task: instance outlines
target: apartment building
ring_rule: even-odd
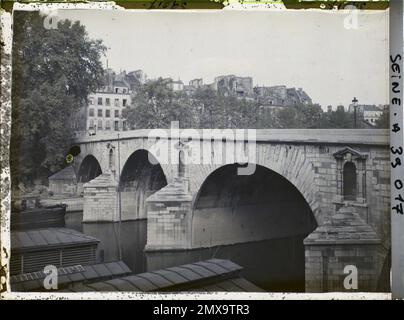
[[[364,105],[357,105],[356,109],[358,116],[358,117],[362,117],[367,123],[373,126],[375,126],[377,122],[377,121],[382,115],[385,107],[387,106]],[[354,105],[350,103],[348,110],[351,113],[355,112],[354,111]]]
[[[87,109],[87,114],[86,129],[89,134],[94,134],[102,132],[121,131],[126,129],[126,122],[122,115],[123,109],[131,104],[131,90],[129,85],[124,81],[113,81],[113,86],[89,95],[88,99],[89,103]]]

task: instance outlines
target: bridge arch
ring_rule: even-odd
[[[100,163],[94,155],[88,154],[82,161],[78,170],[77,179],[79,184],[80,183],[85,183],[95,178],[101,174],[102,174],[102,171]]]
[[[144,149],[138,149],[131,154],[127,159],[122,169],[119,181],[119,185],[121,197],[121,204],[122,220],[130,220],[143,219],[147,218],[146,203],[146,199],[155,192],[167,185],[167,178],[162,167],[154,156],[148,151]]]
[[[306,236],[317,227],[317,222],[313,212],[307,200],[294,184],[280,174],[264,166],[257,165],[253,175],[237,175],[238,164],[229,164],[220,167],[210,173],[202,184],[194,199],[192,213],[192,247],[210,247],[214,246],[295,236]]]
[[[201,247],[206,248],[216,247],[214,253],[217,258],[228,258],[245,267],[244,275],[249,279],[268,291],[304,291],[305,275],[305,249],[303,240],[317,228],[317,222],[310,206],[305,197],[294,184],[280,174],[261,165],[257,165],[253,175],[237,175],[238,164],[229,164],[220,167],[210,173],[203,183],[194,200],[192,211],[191,228],[192,247],[197,248]]]
[[[306,147],[301,145],[269,145],[257,144],[256,151],[256,156],[254,160],[250,162],[273,171],[286,179],[299,191],[306,201],[319,224],[323,222],[325,212],[322,212],[321,199],[317,180],[314,165],[310,154],[312,151],[306,149]],[[208,176],[224,165],[222,164],[216,165],[212,159],[212,164],[208,165],[195,165],[190,167],[190,179],[191,189],[194,195],[194,202],[201,189],[203,184]]]

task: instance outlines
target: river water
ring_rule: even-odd
[[[160,252],[149,253],[144,251],[147,235],[147,221],[145,220],[116,223],[82,223],[82,212],[66,213],[66,227],[71,228],[100,239],[97,252],[97,262],[105,262],[119,260],[120,253],[123,260],[134,273],[140,273],[213,258],[229,259],[243,267],[242,276],[268,292],[287,291],[304,292],[304,251],[303,240],[305,236],[254,242],[233,245],[221,246],[205,249],[199,249],[182,251]]]

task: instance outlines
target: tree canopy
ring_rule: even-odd
[[[283,107],[261,106],[254,100],[241,99],[234,96],[225,96],[207,86],[195,90],[192,94],[188,95],[181,91],[173,91],[169,86],[169,80],[160,78],[146,83],[134,94],[131,105],[124,110],[123,115],[127,120],[129,127],[133,129],[152,128],[169,128],[171,121],[178,121],[181,127],[196,128],[253,128],[257,129],[268,128],[354,128],[353,114],[348,112],[341,106],[335,111],[324,112],[319,104],[299,105]],[[364,121],[358,115],[357,128],[365,128]]]
[[[88,94],[103,85],[103,68],[100,60],[106,49],[100,40],[89,40],[85,27],[78,22],[73,22],[66,20],[59,22],[56,29],[48,29],[44,27],[44,17],[35,12],[15,12],[14,21],[12,104],[12,126],[10,163],[13,183],[24,182],[31,182],[36,178],[44,178],[66,165],[64,159],[73,135],[72,119],[81,107],[86,105]]]

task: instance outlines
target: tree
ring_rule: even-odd
[[[298,128],[299,126],[296,113],[297,113],[295,108],[289,107],[285,107],[278,111],[276,115],[277,117],[277,122],[275,126],[275,127],[280,128]]]
[[[199,128],[219,128],[218,124],[223,120],[222,117],[223,108],[220,108],[219,104],[223,105],[224,101],[221,96],[218,96],[217,92],[212,89],[208,87],[209,88],[198,88],[194,94],[192,98],[193,102],[193,107],[198,114],[199,112]]]
[[[256,118],[257,116],[256,125],[251,128],[265,129],[270,128],[278,128],[279,126],[278,120],[279,120],[277,115],[279,111],[272,110],[269,108],[263,106],[259,107],[257,105]]]
[[[299,128],[319,128],[323,116],[323,112],[321,106],[317,104],[312,104],[314,105],[299,105],[295,106],[296,111],[297,115],[297,121]]]
[[[354,128],[354,125],[353,114],[344,110],[343,106],[338,106],[337,110],[335,111],[324,113],[320,126],[322,128]],[[361,122],[358,116],[357,127],[361,126]]]
[[[66,20],[59,22],[56,29],[44,29],[44,18],[37,12],[16,12],[14,18],[13,66],[12,101],[12,126],[10,160],[13,185],[19,182],[32,183],[35,178],[45,179],[50,174],[62,168],[65,164],[65,157],[73,136],[72,119],[79,109],[87,104],[87,95],[103,85],[103,70],[100,58],[106,49],[100,40],[90,40],[84,27],[78,22],[73,22]]]
[[[185,94],[180,92],[175,92],[170,88],[166,79],[161,78],[148,82],[139,88],[132,100],[132,104],[123,110],[123,117],[127,119],[128,125],[133,129],[169,128],[172,121],[178,121],[180,126],[189,125],[192,121],[191,110],[189,104],[189,100]]]

